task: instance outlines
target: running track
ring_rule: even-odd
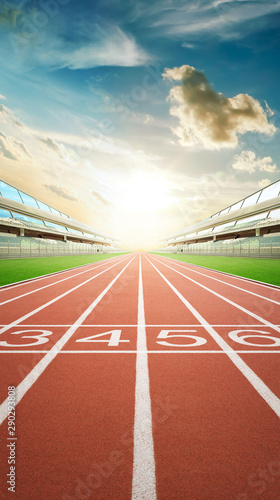
[[[258,283],[150,254],[129,254],[0,289],[0,354],[1,392],[0,396],[1,468],[1,497],[25,500],[78,500],[89,499],[116,500],[233,499],[280,499],[280,448],[279,444],[280,390],[279,378],[280,328],[280,288]],[[7,404],[8,389],[16,386],[15,436],[8,435]],[[7,490],[9,446],[14,442],[16,456],[16,493]]]

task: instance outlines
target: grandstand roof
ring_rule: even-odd
[[[200,222],[186,228],[179,232],[173,234],[163,240],[166,244],[189,243],[199,241],[203,241],[220,239],[228,237],[253,236],[257,234],[255,229],[258,229],[260,235],[270,232],[280,232],[280,180],[276,181],[214,214],[208,218]]]
[[[20,234],[21,227],[28,236],[37,236],[47,238],[76,240],[109,245],[114,240],[107,235],[98,231],[93,228],[78,221],[34,197],[1,180],[0,181],[0,232],[6,232]]]

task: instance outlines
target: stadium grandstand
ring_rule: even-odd
[[[51,206],[5,182],[0,179],[0,258],[10,258],[65,255],[88,254],[117,250],[114,246],[114,239],[74,219]]]
[[[280,179],[214,214],[208,218],[168,237],[163,240],[164,246],[160,251],[191,254],[241,256],[245,257],[280,258]]]

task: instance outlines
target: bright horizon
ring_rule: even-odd
[[[91,2],[84,0],[75,5],[69,1],[38,2],[6,1],[0,7],[1,44],[0,61],[0,136],[1,178],[78,220],[120,240],[120,246],[132,250],[157,248],[163,238],[203,219],[279,178],[279,95],[278,38],[280,2],[242,2],[212,1],[188,2],[136,0],[133,4],[124,6],[112,0]]]

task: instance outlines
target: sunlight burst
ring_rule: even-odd
[[[123,183],[120,204],[126,210],[137,212],[156,212],[172,205],[177,202],[170,194],[170,187],[164,179],[147,174],[139,173]]]

